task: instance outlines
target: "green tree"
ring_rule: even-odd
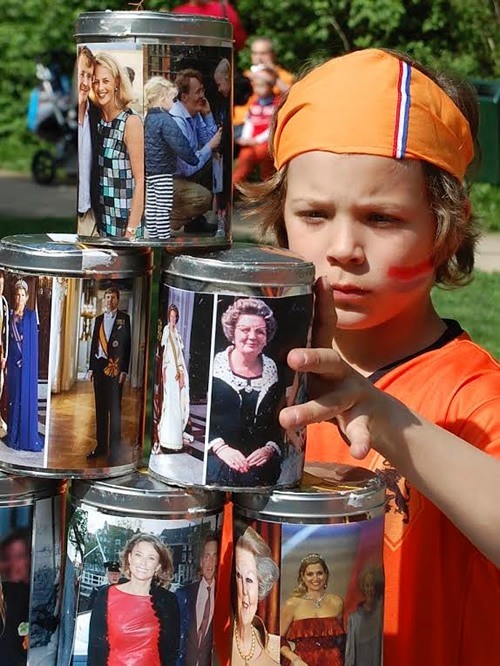
[[[496,42],[500,24],[500,0],[307,0],[237,0],[238,11],[249,35],[265,35],[273,38],[280,62],[289,69],[298,73],[306,62],[316,62],[355,48],[370,46],[382,46],[407,51],[425,64],[450,70],[466,76],[500,78],[500,59]],[[2,18],[0,29],[0,165],[25,166],[39,141],[26,128],[26,114],[30,91],[36,85],[35,66],[37,60],[47,64],[54,61],[71,77],[73,69],[76,49],[74,35],[76,21],[81,12],[103,10],[132,10],[134,4],[121,0],[83,0],[66,0],[59,2],[52,0],[2,0]],[[154,11],[170,9],[182,0],[144,0],[143,8]],[[249,65],[249,49],[239,55],[239,63],[242,67]]]

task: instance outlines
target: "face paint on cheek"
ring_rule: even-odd
[[[388,277],[399,281],[406,284],[419,282],[425,279],[431,275],[434,269],[431,260],[427,260],[413,266],[391,266],[388,270]]]

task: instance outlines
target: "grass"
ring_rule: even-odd
[[[453,290],[434,289],[432,297],[437,310],[442,317],[456,319],[478,344],[483,346],[498,359],[500,359],[500,310],[498,306],[500,299],[500,273],[484,273],[476,270],[474,280],[470,285]]]

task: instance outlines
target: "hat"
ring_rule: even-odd
[[[104,568],[109,572],[121,572],[121,570],[119,562],[115,561],[106,561],[108,562],[104,562]]]
[[[412,65],[385,51],[377,49],[365,49],[327,61],[293,85],[285,102],[278,112],[274,142],[275,165],[278,169],[298,155],[312,151],[374,155],[394,158],[423,160],[442,168],[461,180],[474,156],[473,141],[468,121],[450,97],[425,74]]]

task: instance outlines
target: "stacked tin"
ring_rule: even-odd
[[[293,591],[293,577],[323,570],[324,592],[315,599],[316,617],[327,617],[334,607],[340,629],[327,627],[326,647],[346,653],[343,619],[370,587],[377,588],[377,615],[372,635],[380,637],[383,486],[370,473],[354,480],[347,469],[333,483],[329,468],[304,477],[305,431],[283,429],[278,421],[281,408],[307,400],[304,376],[291,371],[286,362],[290,349],[307,346],[312,315],[314,267],[285,250],[251,244],[232,244],[232,30],[229,21],[168,13],[107,11],[81,14],[76,29],[77,46],[79,171],[75,235],[44,234],[4,238],[0,243],[1,297],[0,438],[0,513],[4,484],[14,499],[8,518],[0,521],[0,565],[9,559],[2,554],[19,529],[25,536],[28,573],[16,578],[6,566],[0,570],[7,607],[5,631],[0,638],[22,664],[152,663],[209,666],[214,663],[213,632],[215,599],[232,593],[231,634],[226,636],[232,664],[290,663],[295,643],[280,618]],[[235,559],[231,566],[231,525],[222,520],[231,499],[235,507]],[[249,601],[247,585],[252,576],[260,591],[263,575],[267,581],[267,593]],[[242,649],[245,626],[250,628],[251,654]],[[61,497],[70,478],[67,520]],[[17,609],[11,598],[22,581],[24,586]],[[371,581],[354,589],[359,574]],[[42,565],[42,550],[51,562]]]

